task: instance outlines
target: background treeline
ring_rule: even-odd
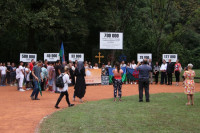
[[[60,46],[63,40],[65,48],[65,53],[74,52],[78,52],[85,53],[85,59],[95,62],[94,54],[97,54],[99,46],[99,31],[111,31],[124,32],[124,50],[115,52],[117,61],[119,55],[123,54],[127,56],[127,60],[136,59],[137,53],[153,53],[153,61],[161,61],[163,53],[175,53],[179,55],[179,58],[182,64],[185,65],[190,62],[194,63],[195,68],[200,68],[200,0],[0,0],[0,62],[9,61],[19,62],[19,53],[23,52],[30,53],[38,53],[38,59],[43,59],[43,53],[48,52],[59,52]],[[113,51],[100,51],[107,56]],[[104,61],[110,58],[106,57]]]

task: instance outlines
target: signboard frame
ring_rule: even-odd
[[[171,59],[171,62],[176,62],[176,61],[178,58],[178,54],[162,54],[162,59],[165,59],[166,62],[169,62],[169,59]],[[176,55],[176,58],[172,59],[171,57],[167,59],[168,58],[164,58],[165,55],[170,55],[168,56]]]
[[[152,60],[152,53],[142,53],[137,53],[137,61],[142,62],[140,61],[144,61],[142,60],[145,58],[141,59],[139,57],[140,54],[143,55],[141,54],[146,55],[150,55],[150,58],[148,58]]]
[[[26,63],[31,62],[32,59],[35,59],[33,60],[37,61],[37,54],[31,53],[20,53],[20,61],[26,62],[28,62]],[[29,55],[34,55],[35,57],[35,58],[24,58],[21,56],[26,55],[29,57],[31,56]]]
[[[59,53],[44,53],[44,60],[48,59],[47,60],[47,61],[52,62],[57,62],[55,61],[60,60],[60,58]],[[55,59],[52,57],[53,58],[49,57],[48,58],[48,54],[57,54],[57,58]],[[47,56],[45,56],[46,54]]]
[[[100,32],[99,38],[99,42],[100,46],[99,44],[99,49],[106,50],[123,50],[123,37],[124,39],[123,34],[124,36],[123,32]],[[111,37],[109,41],[109,39],[108,39],[106,44],[105,41],[103,41],[103,37],[101,36],[104,36],[105,38],[105,34],[115,34],[119,34],[119,37],[122,37],[118,39],[120,39],[118,42],[120,43],[119,46],[116,46],[116,42],[118,41],[114,40],[115,39],[111,40],[112,39]],[[108,43],[114,44],[110,46],[109,47],[110,44]],[[106,45],[108,46],[106,48],[105,44]],[[104,35],[102,35],[103,33]],[[112,36],[114,35],[110,35]],[[115,47],[114,45],[115,43]]]
[[[75,62],[76,60],[79,61],[85,62],[84,61],[84,53],[69,53],[68,56],[69,61]],[[71,55],[81,55],[83,56],[79,59],[81,60],[79,60],[76,58],[72,59],[74,58],[71,58]]]

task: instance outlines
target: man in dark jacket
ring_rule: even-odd
[[[171,60],[170,58],[167,66],[167,69],[168,81],[168,85],[172,85],[172,74],[174,70],[174,65],[171,61]]]

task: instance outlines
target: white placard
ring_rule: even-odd
[[[141,62],[141,60],[142,62],[144,58],[148,59],[152,59],[152,54],[150,53],[138,53],[137,56],[137,61]]]
[[[32,59],[34,59],[34,61],[37,61],[37,54],[24,53],[20,53],[20,61],[27,62],[31,62]]]
[[[50,62],[56,62],[57,60],[61,60],[60,59],[59,53],[44,53],[44,60],[46,60]]]
[[[84,61],[84,54],[82,53],[69,53],[69,61],[75,62],[76,60],[79,61]]]
[[[100,49],[115,49],[122,50],[123,48],[123,33],[117,32],[100,32]]]
[[[177,58],[178,60],[178,55],[176,54],[163,54],[163,59],[167,61],[165,62],[169,62],[169,59],[171,59],[171,62],[176,62]]]

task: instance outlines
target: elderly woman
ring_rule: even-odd
[[[188,64],[188,70],[184,72],[185,82],[184,80],[185,84],[185,94],[187,94],[188,103],[187,101],[186,105],[194,105],[194,96],[193,96],[195,92],[195,84],[194,79],[195,75],[195,71],[192,70],[193,66],[192,64]]]

